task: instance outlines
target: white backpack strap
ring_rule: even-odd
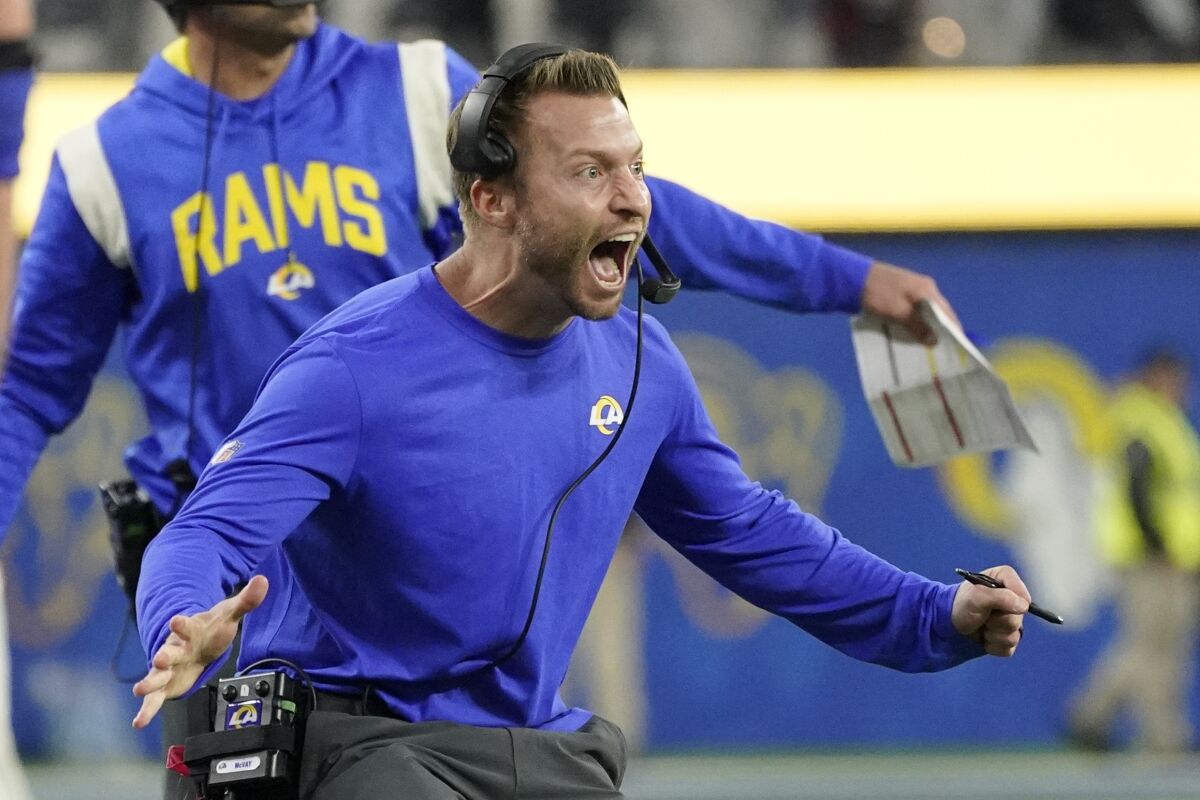
[[[69,195],[88,230],[114,266],[129,267],[131,263],[127,222],[122,202],[112,173],[100,141],[96,121],[67,133],[60,141],[56,151],[65,176]]]
[[[433,40],[421,40],[413,43],[401,43],[398,48],[407,119],[411,137],[421,222],[423,229],[432,229],[438,218],[439,209],[451,205],[454,200],[450,163],[446,148],[446,135],[450,112],[450,90],[444,42]]]

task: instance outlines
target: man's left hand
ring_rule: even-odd
[[[876,260],[870,267],[864,287],[862,299],[862,310],[902,324],[917,340],[928,346],[936,344],[936,335],[919,313],[918,304],[923,300],[928,300],[938,305],[959,326],[957,316],[947,300],[941,294],[934,280],[929,276]]]
[[[982,644],[986,652],[994,656],[1009,657],[1015,652],[1021,637],[1024,615],[1030,604],[1030,594],[1015,570],[1009,566],[997,566],[982,571],[1006,587],[995,589],[964,582],[959,586],[953,604],[951,621],[958,632]]]
[[[220,658],[231,645],[243,617],[261,605],[268,591],[268,580],[258,574],[238,593],[217,603],[210,610],[191,615],[177,615],[169,621],[170,635],[154,655],[148,674],[134,685],[132,694],[142,698],[142,704],[132,723],[135,728],[144,728],[158,712],[166,700],[179,697],[192,689],[209,664]]]

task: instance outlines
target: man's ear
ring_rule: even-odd
[[[482,222],[490,226],[507,230],[514,225],[515,197],[512,182],[506,175],[496,179],[476,179],[471,186],[470,195],[472,203],[477,215]]]

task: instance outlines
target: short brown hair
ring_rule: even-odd
[[[625,103],[620,83],[618,66],[608,55],[581,50],[571,50],[564,54],[540,60],[505,86],[494,105],[489,119],[488,130],[497,133],[512,143],[514,133],[521,125],[529,98],[542,92],[557,91],[573,95],[590,96],[594,95],[615,97]],[[464,225],[476,219],[470,196],[471,185],[482,175],[453,170],[453,184]],[[452,152],[457,139],[465,95],[455,107],[450,117],[447,135],[447,151]]]

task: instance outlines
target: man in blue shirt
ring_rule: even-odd
[[[117,341],[148,418],[149,432],[125,450],[125,465],[159,516],[172,517],[202,466],[245,414],[269,365],[309,326],[360,291],[450,255],[461,233],[443,139],[451,107],[478,79],[477,71],[443,43],[369,44],[319,21],[315,4],[286,0],[231,4],[197,0],[162,0],[184,34],[151,60],[128,97],[58,143],[35,227],[23,252],[9,358],[0,377],[0,538],[8,531],[30,474],[48,441],[78,415],[110,349]],[[659,211],[651,224],[657,242],[689,288],[719,289],[794,311],[874,311],[927,332],[914,308],[920,298],[942,299],[930,278],[866,258],[813,236],[735,214],[669,181],[649,179]]]
[[[548,797],[617,797],[625,763],[618,730],[583,709],[566,707],[556,692],[629,512],[723,585],[853,657],[913,672],[948,668],[985,652],[1007,657],[1016,650],[1029,595],[1011,567],[991,569],[1010,589],[944,585],[896,569],[743,474],[735,454],[718,440],[684,360],[658,322],[646,319],[636,411],[626,397],[643,323],[621,301],[635,251],[650,225],[651,197],[642,172],[641,143],[621,100],[615,65],[606,57],[576,51],[538,61],[504,90],[493,120],[518,153],[514,170],[492,176],[456,173],[455,186],[467,236],[461,249],[436,264],[361,293],[307,332],[273,365],[249,414],[211,459],[195,492],[147,552],[138,594],[138,618],[151,669],[133,691],[144,700],[133,724],[144,727],[166,699],[185,693],[217,667],[244,616],[242,660],[282,657],[304,668],[321,694],[306,737],[301,796],[365,799],[392,785],[407,798],[492,797],[505,793]]]

